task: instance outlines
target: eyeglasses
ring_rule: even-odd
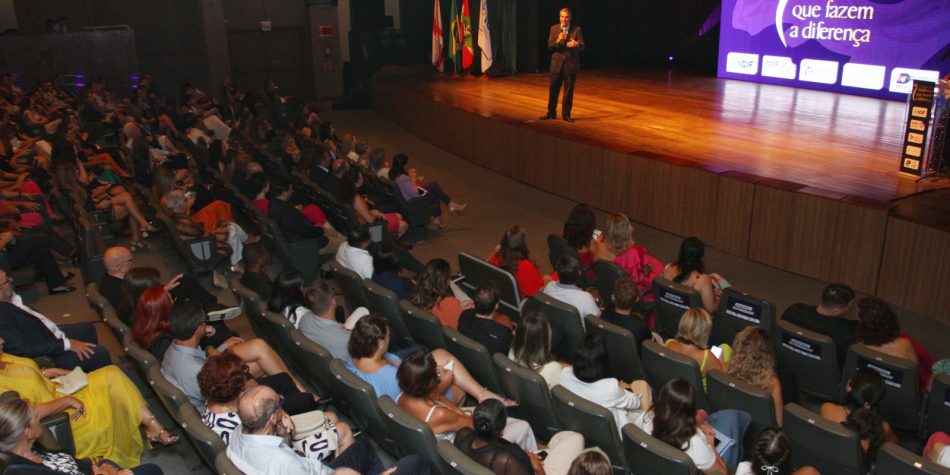
[[[2,282],[0,282],[0,287],[2,287],[10,284],[13,282],[13,278],[9,277],[8,277]]]

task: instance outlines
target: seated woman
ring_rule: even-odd
[[[760,434],[754,446],[751,460],[742,462],[737,467],[735,475],[819,475],[819,472],[812,467],[808,466],[793,470],[791,455],[791,445],[787,437],[780,430],[773,428],[765,428]]]
[[[635,417],[634,411],[648,411],[652,405],[652,390],[644,380],[626,382],[613,378],[607,377],[607,349],[601,336],[587,335],[573,355],[573,367],[564,369],[560,378],[560,385],[581,397],[610,410],[614,417],[618,431]]]
[[[405,300],[409,299],[415,287],[415,283],[408,277],[401,275],[402,267],[399,254],[394,245],[389,243],[383,243],[372,248],[371,252],[373,259],[373,266],[374,272],[372,278],[374,282],[394,292],[400,300]]]
[[[769,392],[774,402],[776,420],[779,427],[782,426],[783,399],[781,383],[776,373],[776,361],[768,334],[762,327],[750,326],[738,333],[734,339],[730,361],[726,372],[731,375],[751,385]]]
[[[270,186],[271,182],[263,172],[258,172],[250,175],[247,179],[247,187],[253,195],[251,202],[256,208],[260,210],[265,217],[268,215],[270,201],[273,197]],[[307,204],[303,205],[296,205],[305,217],[316,226],[322,227],[326,232],[333,228],[328,222],[325,213],[317,206],[313,204]]]
[[[131,329],[132,338],[138,345],[152,353],[161,362],[164,354],[174,339],[170,331],[170,315],[174,304],[168,291],[161,284],[156,284],[142,292],[136,303]],[[201,342],[203,348],[210,346],[217,347],[232,337],[236,337],[237,333],[227,327],[223,321],[217,321],[207,324],[207,334]],[[133,269],[127,276],[139,269]]]
[[[844,405],[828,402],[821,405],[820,412],[821,416],[834,422],[840,423],[857,433],[866,456],[866,466],[871,466],[876,458],[878,449],[885,442],[899,443],[898,439],[892,430],[890,424],[885,420],[880,412],[879,406],[885,396],[886,386],[884,380],[880,375],[866,368],[862,368],[855,372],[847,384],[846,389],[846,401]]]
[[[201,216],[193,215],[191,211],[196,196],[191,192],[186,192],[179,190],[171,190],[162,200],[163,205],[174,222],[176,229],[184,240],[193,239],[214,235],[218,253],[229,256],[233,266],[240,261],[243,244],[248,240],[248,236],[241,227],[232,221],[218,221],[216,212],[210,212]]]
[[[75,441],[77,458],[104,457],[124,467],[136,466],[145,447],[140,432],[141,427],[150,441],[166,445],[176,442],[178,438],[170,435],[152,413],[136,387],[117,366],[110,365],[88,373],[88,385],[71,395],[66,395],[57,391],[55,383],[49,379],[67,374],[69,370],[54,368],[41,368],[32,360],[3,353],[3,342],[0,338],[0,391],[17,391],[23,399],[35,405],[41,416],[52,414],[65,410],[70,414],[70,424]]]
[[[714,369],[722,371],[726,371],[726,364],[730,357],[731,349],[728,345],[722,344],[722,358],[718,357],[709,349],[708,340],[712,327],[712,318],[708,312],[700,308],[694,308],[686,311],[681,318],[678,327],[676,336],[666,341],[665,346],[671,350],[689,357],[698,363],[701,374],[703,378],[704,390],[706,383],[705,377],[709,370]]]
[[[396,375],[400,391],[395,400],[401,407],[417,418],[427,423],[438,439],[453,441],[458,431],[464,428],[473,428],[472,417],[454,402],[444,397],[441,390],[445,385],[444,379],[445,369],[438,366],[431,353],[419,351],[409,355],[400,364]],[[511,418],[503,429],[502,437],[526,450],[537,451],[538,445],[530,426],[526,421]]]
[[[522,299],[529,298],[539,291],[551,280],[550,276],[542,276],[536,263],[531,260],[527,242],[526,230],[519,225],[515,225],[508,229],[503,236],[501,242],[494,252],[486,259],[489,263],[509,272],[514,276]]]
[[[388,172],[388,178],[397,184],[402,196],[406,201],[421,197],[429,203],[429,207],[437,227],[444,228],[440,218],[442,213],[441,204],[447,205],[450,212],[455,213],[462,211],[467,207],[467,203],[458,203],[452,200],[448,193],[444,191],[440,184],[434,181],[423,183],[423,177],[419,176],[415,168],[406,169],[409,159],[407,155],[400,153],[393,157],[391,168]],[[425,194],[420,194],[419,187],[425,190]]]
[[[308,303],[304,296],[304,281],[302,275],[297,270],[291,270],[280,273],[275,281],[270,299],[268,303],[268,310],[282,315],[286,318],[297,328],[304,317],[311,313],[308,307]]]
[[[653,279],[663,271],[662,266],[655,258],[649,255],[645,248],[636,244],[633,238],[634,227],[625,214],[616,213],[608,217],[602,239],[597,240],[594,250],[595,259],[613,262],[623,269],[636,282],[638,292],[642,293],[652,286]]]
[[[858,325],[856,333],[857,342],[873,350],[917,363],[919,367],[919,382],[921,390],[925,390],[932,376],[932,367],[937,360],[918,342],[909,335],[901,331],[897,316],[886,302],[876,297],[866,297],[858,302]]]
[[[16,270],[31,264],[35,266],[37,273],[45,281],[49,295],[68,293],[75,291],[75,287],[67,285],[68,280],[75,275],[62,270],[51,253],[51,242],[47,236],[36,234],[24,235],[12,230],[0,231],[0,250],[6,254],[12,270]]]
[[[596,216],[592,207],[585,203],[579,203],[572,208],[563,226],[562,232],[562,236],[567,242],[570,247],[576,251],[582,267],[586,268],[594,262],[594,252],[595,244],[593,235],[596,228]]]
[[[472,308],[472,302],[469,298],[463,302],[458,299],[453,291],[451,280],[451,270],[448,262],[440,258],[436,258],[429,261],[425,266],[421,274],[417,276],[418,284],[409,298],[410,303],[420,308],[430,312],[439,319],[442,325],[457,329],[459,317],[465,308]]]
[[[134,250],[139,249],[149,250],[153,247],[142,238],[148,238],[148,233],[155,232],[159,229],[147,221],[132,196],[123,186],[103,180],[97,175],[88,174],[83,164],[77,161],[78,180],[86,189],[88,196],[96,210],[111,210],[115,221],[126,220],[131,234],[131,240],[129,247]]]
[[[725,279],[717,274],[704,274],[705,266],[703,260],[705,249],[704,245],[698,237],[689,237],[684,240],[680,246],[679,255],[676,261],[667,265],[663,271],[663,277],[674,282],[694,289],[699,293],[703,303],[703,307],[709,312],[714,312],[718,306],[722,288],[725,284]]]
[[[4,393],[0,401],[0,462],[7,467],[10,474],[23,469],[35,472],[75,475],[83,473],[77,459],[68,453],[47,450],[37,443],[42,431],[40,420],[46,414],[40,414],[40,409],[22,399],[16,392]],[[118,475],[123,470],[110,460],[101,460],[91,468],[96,475]],[[144,464],[130,469],[131,473],[138,475],[159,475],[163,473],[159,466],[152,464]]]
[[[202,416],[203,422],[228,444],[232,434],[240,424],[237,409],[237,401],[243,390],[256,384],[248,375],[249,369],[236,354],[228,352],[209,357],[197,376],[199,386],[207,402],[206,408]],[[328,421],[323,431],[317,431],[300,438],[292,440],[294,449],[305,456],[319,460],[331,459],[343,452],[353,444],[354,440],[351,428],[345,423],[339,421],[337,415],[331,412],[323,412]]]
[[[372,385],[378,398],[385,395],[395,399],[400,392],[396,375],[398,366],[402,360],[399,356],[387,352],[390,339],[390,330],[386,318],[371,314],[359,319],[351,332],[347,347],[350,358],[346,366],[355,374]],[[442,378],[440,389],[446,399],[458,404],[468,395],[479,401],[492,398],[499,399],[507,405],[516,405],[515,401],[500,397],[477,382],[461,362],[448,352],[442,349],[436,349],[431,353],[441,370]]]
[[[584,449],[584,437],[577,432],[567,431],[559,432],[552,437],[546,450],[547,456],[542,460],[535,452],[527,452],[518,446],[502,438],[502,432],[506,427],[508,419],[504,405],[495,400],[487,400],[477,405],[472,414],[472,423],[474,428],[466,427],[458,430],[453,443],[464,453],[496,474],[509,475],[566,475],[572,462]]]
[[[360,224],[368,224],[380,219],[385,220],[387,224],[387,232],[400,237],[408,230],[409,224],[397,213],[384,213],[371,207],[372,204],[359,193],[360,188],[364,185],[364,179],[362,173],[359,169],[351,168],[343,177],[335,196],[339,202],[351,205]]]
[[[516,363],[539,373],[544,379],[548,387],[552,388],[559,384],[562,371],[565,367],[571,367],[558,361],[552,352],[552,327],[543,313],[531,311],[525,314],[520,324],[515,328],[509,358]]]

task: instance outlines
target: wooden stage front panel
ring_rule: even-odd
[[[546,109],[547,76],[523,75],[491,80],[451,79],[408,71],[390,71],[378,75],[373,84],[375,109],[424,139],[473,162],[543,190],[605,210],[625,212],[631,219],[682,236],[696,235],[720,250],[825,281],[842,281],[865,293],[879,294],[896,303],[950,322],[950,292],[943,292],[940,283],[950,282],[950,267],[918,256],[944,255],[950,232],[949,216],[902,220],[897,230],[888,230],[895,217],[893,200],[918,192],[917,181],[896,173],[903,103],[711,78],[639,75],[629,72],[581,72],[575,97],[574,123],[536,120]],[[914,263],[930,280],[895,286],[893,273]]]

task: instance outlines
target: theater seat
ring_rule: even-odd
[[[717,411],[725,409],[737,409],[748,413],[752,418],[747,440],[756,440],[758,435],[763,429],[778,426],[775,410],[774,400],[768,391],[749,384],[721,371],[714,370],[707,373],[707,395],[712,411]]]
[[[739,291],[731,287],[722,291],[719,306],[713,314],[713,325],[709,341],[711,345],[732,344],[736,334],[749,326],[758,326],[766,330],[769,335],[773,334],[775,315],[775,305],[767,301]]]
[[[390,340],[392,345],[399,349],[410,348],[416,344],[411,335],[403,319],[399,304],[399,300],[395,293],[369,279],[363,279],[363,286],[369,305],[369,309],[374,313],[382,316],[387,319],[392,335]]]
[[[333,273],[334,280],[342,293],[347,310],[351,313],[358,307],[369,307],[369,303],[362,283],[362,278],[356,273],[351,270],[344,267],[334,259],[329,262],[330,269]]]
[[[879,449],[872,474],[877,475],[919,475],[923,474],[938,475],[950,475],[950,468],[941,466],[910,451],[892,442],[885,442]]]
[[[702,300],[699,294],[695,289],[679,284],[658,276],[654,279],[653,286],[655,301],[655,311],[657,330],[662,332],[669,336],[676,335],[679,321],[685,311],[694,308],[703,308]]]
[[[447,465],[446,469],[453,475],[492,475],[495,473],[490,470],[469,457],[447,440],[439,440],[437,444],[437,449],[441,457],[443,462]]]
[[[637,380],[646,379],[646,374],[641,361],[640,352],[635,338],[629,330],[588,314],[585,318],[587,334],[600,335],[604,340],[608,356],[608,365],[607,374],[611,377],[617,378],[623,381],[630,382]]]
[[[445,348],[446,345],[442,331],[442,325],[438,318],[429,312],[418,307],[403,299],[399,304],[403,320],[410,334],[415,341],[431,350],[439,348]]]
[[[465,367],[477,381],[490,390],[498,394],[505,394],[495,371],[491,356],[485,346],[450,327],[444,325],[442,329],[446,344],[446,350],[460,360]]]
[[[950,397],[950,375],[941,374],[934,376],[931,390],[927,397],[927,402],[924,415],[924,435],[929,437],[932,433],[950,428]]]
[[[844,401],[847,382],[858,369],[867,368],[881,375],[886,385],[884,398],[879,407],[885,419],[894,429],[915,432],[920,428],[921,399],[919,381],[919,365],[912,361],[891,356],[871,349],[861,344],[854,344],[848,350],[842,374],[841,399]]]
[[[551,350],[561,359],[569,361],[573,359],[573,353],[583,340],[585,333],[578,310],[574,307],[566,303],[551,297],[541,292],[539,292],[524,302],[523,311],[527,313],[532,311],[539,312],[545,315],[552,326],[556,325],[562,330],[563,336],[557,346]]]
[[[215,467],[219,475],[245,475],[244,472],[237,469],[227,456],[226,451],[223,451],[217,455],[215,459]]]
[[[211,429],[205,424],[197,410],[192,404],[188,403],[181,406],[177,415],[177,420],[187,435],[191,440],[197,451],[208,467],[214,467],[217,455],[225,451],[226,446],[223,440]]]
[[[342,361],[335,359],[330,364],[329,368],[337,383],[341,398],[351,409],[351,416],[360,428],[366,430],[373,439],[383,450],[394,456],[399,453],[394,434],[390,433],[385,421],[385,416],[379,408],[375,391],[371,385],[351,372]]]
[[[519,402],[519,406],[510,411],[518,417],[527,421],[533,429],[537,438],[548,441],[556,433],[562,430],[560,422],[557,417],[547,383],[539,373],[519,365],[504,355],[497,353],[493,357],[493,361],[498,373],[505,394]]]
[[[564,430],[574,431],[582,434],[587,447],[597,446],[609,457],[614,473],[618,475],[628,473],[629,469],[625,458],[620,434],[611,411],[597,404],[593,403],[558,385],[553,388],[551,392],[556,413]]]
[[[863,459],[864,454],[857,434],[843,425],[826,420],[816,413],[808,410],[794,403],[789,403],[784,407],[783,430],[790,440],[793,466],[812,466],[821,473],[849,475],[864,475],[866,471]]]
[[[646,340],[643,346],[642,359],[648,382],[655,391],[659,391],[668,381],[677,378],[683,379],[690,383],[694,391],[697,409],[709,410],[710,406],[702,382],[702,376],[697,362],[686,356],[671,350],[651,340]]]
[[[449,475],[453,473],[443,461],[437,446],[437,441],[431,428],[425,423],[400,407],[388,396],[383,396],[377,401],[380,409],[386,417],[386,423],[389,431],[397,442],[400,458],[413,454],[419,455],[428,462],[433,474]]]
[[[626,424],[622,431],[623,448],[626,458],[629,462],[631,475],[651,475],[655,474],[674,475],[699,475],[700,473],[689,456],[684,451],[673,447],[648,434],[632,424]]]
[[[793,374],[799,390],[813,397],[828,401],[840,401],[839,395],[841,378],[834,341],[830,337],[807,330],[784,320],[777,320],[774,343],[777,360],[782,374]]]
[[[616,280],[627,275],[625,271],[619,266],[613,262],[601,260],[596,260],[592,265],[594,273],[594,283],[601,300],[605,305],[611,302],[613,287]]]

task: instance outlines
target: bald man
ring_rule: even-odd
[[[135,302],[129,302],[129,295],[124,282],[126,274],[135,267],[135,258],[128,248],[121,246],[106,248],[103,259],[106,273],[99,285],[99,291],[113,306],[122,320],[130,325]],[[207,291],[196,279],[179,273],[163,285],[176,302],[186,300],[193,302],[202,307],[214,320],[232,318],[240,314],[240,307],[225,307],[218,302],[215,296]]]
[[[388,474],[429,474],[428,465],[419,457],[414,455],[400,460],[395,467],[385,471],[382,462],[367,438],[361,438],[327,465],[315,459],[308,459],[297,454],[287,443],[294,432],[293,421],[281,407],[280,397],[268,386],[258,385],[249,389],[239,398],[237,410],[241,423],[241,430],[234,431],[227,449],[227,456],[237,468],[243,472],[267,475],[313,474],[317,475]]]

